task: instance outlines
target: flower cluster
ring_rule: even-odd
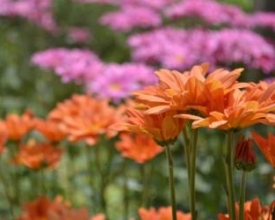
[[[87,92],[97,96],[99,98],[107,98],[117,103],[126,98],[135,90],[142,88],[144,86],[152,84],[156,82],[156,78],[153,73],[153,68],[143,64],[133,63],[115,64],[102,62],[92,51],[88,50],[73,49],[71,50],[63,48],[58,48],[54,49],[50,49],[34,54],[32,58],[32,63],[46,69],[52,69],[56,74],[60,75],[63,82],[75,81],[75,82],[84,84]]]
[[[275,69],[273,61],[275,57],[275,49],[269,42],[259,35],[253,32],[246,30],[223,29],[219,31],[199,30],[201,29],[191,30],[186,30],[171,28],[161,28],[156,30],[130,36],[128,43],[132,50],[132,56],[133,60],[150,64],[159,64],[166,68],[178,69],[183,70],[203,61],[206,61],[211,63],[213,67],[225,64],[243,63],[253,68],[261,69],[267,73]]]
[[[27,203],[25,203],[24,208],[22,214],[16,219],[19,220],[38,220],[42,219],[49,220],[75,220],[73,219],[86,220],[90,219],[93,220],[104,220],[105,218],[103,214],[99,214],[95,216],[91,217],[89,217],[87,210],[83,208],[81,209],[75,209],[71,208],[69,203],[65,201],[60,197],[57,197],[52,201],[46,197],[45,196],[41,196],[34,201]]]
[[[53,33],[55,33],[58,31],[58,27],[54,19],[52,12],[52,1],[50,0],[21,0],[17,1],[9,0],[1,0],[0,3],[0,15],[5,16],[14,17],[16,16],[25,18],[35,23],[45,29]]]

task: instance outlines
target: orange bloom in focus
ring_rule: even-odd
[[[108,105],[108,101],[98,101],[87,95],[74,95],[71,99],[67,100],[62,103],[59,103],[57,107],[49,114],[49,118],[60,123],[61,128],[68,136],[69,141],[75,142],[83,140],[87,143],[91,145],[95,144],[97,142],[99,135],[104,134],[108,137],[112,137],[118,133],[113,130],[109,129],[110,126],[120,120],[120,111]]]
[[[230,72],[223,69],[219,69],[207,75],[208,64],[203,64],[198,66],[194,66],[191,70],[183,73],[176,71],[172,71],[164,69],[156,72],[159,79],[159,83],[160,84],[148,87],[140,91],[135,92],[134,94],[139,102],[143,103],[149,107],[146,113],[152,114],[159,113],[169,110],[176,110],[183,113],[192,110],[200,111],[200,115],[207,115],[210,111],[217,110],[222,110],[224,107],[224,99],[229,92],[237,88],[244,87],[244,84],[237,83],[236,79],[240,76],[242,69],[237,69]]]
[[[172,220],[172,208],[170,207],[162,207],[157,210],[155,208],[151,208],[148,210],[141,208],[138,211],[139,215],[141,220]],[[184,212],[177,211],[177,220],[191,220],[191,214],[187,213],[189,214],[182,213]]]
[[[17,141],[21,139],[23,137],[33,128],[34,122],[34,117],[32,113],[33,112],[27,111],[20,117],[19,115],[15,114],[9,114],[5,119],[5,123],[9,132],[9,139]]]
[[[146,114],[142,111],[134,109],[129,108],[126,112],[128,117],[125,122],[122,122],[115,125],[111,128],[122,131],[126,131],[143,134],[149,135],[151,137],[155,140],[161,145],[168,145],[175,141],[185,124],[185,120],[180,119],[172,117],[177,113],[172,111],[152,115],[150,114]]]
[[[252,137],[253,135],[254,140],[257,144],[261,151],[269,162],[270,162],[273,167],[275,167],[275,136],[269,133],[267,139],[265,139],[259,135],[255,132],[252,132]]]
[[[262,207],[258,198],[256,198],[251,201],[249,201],[245,202],[244,207],[244,220],[271,220],[270,215],[272,210],[267,206]],[[227,214],[218,214],[218,220],[230,220],[229,215]],[[236,212],[237,220],[239,219],[238,217],[239,207],[237,203],[236,206]]]
[[[72,209],[68,203],[63,201],[61,197],[57,197],[54,201],[50,201],[47,197],[43,196],[35,200],[35,201],[27,203],[24,206],[23,213],[16,219],[19,220],[87,220],[91,219],[89,218],[87,210],[83,208],[81,209]],[[105,218],[101,218],[103,220]],[[99,217],[98,220],[100,220],[100,219]]]
[[[20,147],[19,151],[16,153],[14,161],[17,164],[19,164],[27,167],[31,169],[40,169],[46,167],[54,168],[60,160],[62,154],[62,150],[57,148],[50,143],[46,142],[38,143],[37,144],[35,140],[31,140],[26,144],[22,144]]]
[[[246,90],[242,90],[236,89],[230,93],[227,99],[225,99],[226,103],[225,108],[221,111],[213,111],[209,113],[207,117],[200,117],[195,115],[187,114],[183,114],[176,116],[181,118],[194,120],[193,125],[192,123],[193,128],[203,127],[216,128],[223,130],[237,129],[246,127],[254,125],[260,123],[271,124],[270,118],[275,115],[271,112],[275,111],[275,104],[272,100],[275,89],[275,83],[271,84],[267,90],[263,91],[259,94],[260,91],[255,83],[254,89]],[[256,92],[258,94],[255,96]],[[256,96],[258,98],[255,100]]]
[[[61,130],[60,125],[57,121],[52,120],[48,119],[44,120],[38,119],[35,122],[35,129],[45,136],[48,140],[52,142],[56,142],[61,141],[64,137],[65,139],[66,134]]]
[[[152,159],[163,150],[159,145],[157,145],[155,141],[147,135],[140,134],[132,135],[128,133],[124,133],[120,135],[120,141],[116,143],[116,148],[121,152],[123,156],[134,160],[139,163],[143,163],[151,159]]]

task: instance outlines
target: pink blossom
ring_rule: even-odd
[[[183,70],[197,63],[206,62],[212,63],[212,67],[220,65],[228,65],[236,63],[243,63],[249,67],[261,69],[267,73],[275,69],[275,47],[271,44],[260,35],[248,30],[224,29],[219,31],[215,31],[196,29],[185,30],[172,28],[164,28],[146,32],[145,33],[133,35],[129,38],[128,43],[132,50],[132,58],[136,61],[156,65],[160,65],[167,68],[173,68]]]
[[[57,25],[53,17],[51,9],[52,7],[52,1],[50,0],[19,0],[15,1],[9,0],[0,0],[0,15],[9,16],[16,16],[25,18],[35,23],[45,29],[53,33],[57,33],[58,29]]]
[[[88,29],[84,28],[75,27],[71,27],[68,31],[67,35],[69,39],[73,41],[74,42],[80,43],[84,43],[88,41],[91,37],[90,31]]]
[[[133,91],[141,88],[146,85],[149,85],[156,82],[155,74],[153,74],[153,68],[140,64],[135,64],[127,63],[125,64],[107,64],[102,74],[98,75],[92,80],[87,83],[87,92],[95,95],[100,98],[107,98],[111,100],[116,103],[129,96]]]
[[[124,6],[126,7],[121,8],[121,10],[114,12],[107,13],[100,18],[100,22],[101,24],[110,26],[113,30],[120,31],[128,31],[134,28],[140,27],[142,28],[159,26],[161,23],[161,17],[158,13],[151,9],[144,7],[128,6]]]
[[[94,79],[95,75],[101,73],[103,70],[103,63],[99,59],[93,52],[88,50],[74,49],[56,48],[52,48],[54,49],[49,49],[45,51],[35,53],[31,59],[32,63],[41,67],[45,69],[49,69],[53,70],[56,74],[60,75],[63,82],[75,81],[80,83],[89,80]]]
[[[258,12],[253,14],[252,14],[250,18],[250,23],[252,27],[268,28],[272,28],[270,29],[275,30],[275,13],[269,12]]]
[[[195,0],[197,1],[189,0],[184,0],[172,5],[165,10],[165,13],[167,17],[172,19],[184,17],[192,17],[199,18],[208,23],[213,25],[226,24],[233,26],[247,26],[247,15],[240,9],[236,6],[231,5],[227,4],[223,4],[212,0]]]

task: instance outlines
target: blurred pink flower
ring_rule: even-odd
[[[88,80],[92,80],[95,76],[95,75],[100,74],[103,70],[103,64],[99,58],[91,51],[86,49],[73,49],[57,48],[54,48],[35,53],[32,57],[31,60],[32,63],[41,67],[45,69],[51,69],[58,75],[60,75],[63,82],[75,81],[76,82],[82,83]]]
[[[53,33],[57,33],[58,31],[58,27],[53,17],[52,10],[52,0],[19,0],[15,1],[11,0],[0,0],[0,15],[5,16],[16,16],[25,18],[33,22],[43,28]]]
[[[98,75],[92,80],[87,83],[87,89],[88,93],[94,93],[97,97],[102,98],[108,98],[115,102],[119,102],[130,95],[130,93],[146,85],[149,85],[156,82],[156,78],[151,67],[146,66],[141,64],[135,64],[128,63],[124,64],[110,64],[106,65],[104,70],[102,74]]]
[[[68,30],[67,34],[68,38],[74,42],[80,43],[84,43],[89,41],[91,38],[91,34],[89,30],[85,28],[73,27],[72,27]]]
[[[143,28],[159,26],[161,23],[161,16],[155,11],[151,9],[146,7],[132,6],[124,6],[118,11],[107,13],[100,18],[100,22],[101,24],[110,26],[113,30],[120,31],[129,31],[134,28],[140,27]]]

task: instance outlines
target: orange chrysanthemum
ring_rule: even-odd
[[[185,124],[185,120],[180,119],[172,117],[177,113],[175,111],[171,111],[158,114],[145,114],[144,111],[129,108],[126,112],[128,117],[125,122],[122,122],[115,125],[111,128],[122,131],[127,131],[144,134],[148,135],[158,142],[161,145],[168,145],[175,141]]]
[[[162,207],[157,210],[154,208],[150,208],[149,210],[143,209],[145,208],[140,208],[138,212],[141,220],[172,220],[172,208],[170,207]],[[176,216],[177,214],[177,220],[191,220],[191,214],[186,214],[180,211],[177,211]]]
[[[244,90],[236,89],[230,92],[228,97],[225,101],[224,109],[221,111],[211,111],[207,117],[202,117],[194,115],[188,114],[182,114],[175,117],[177,117],[194,120],[193,124],[193,128],[203,127],[216,128],[223,130],[237,129],[246,127],[254,125],[260,123],[270,124],[270,117],[274,116],[273,111],[275,111],[275,103],[270,100],[274,98],[273,97],[275,89],[275,83],[269,86],[267,90],[263,91],[259,94],[259,90],[256,84],[253,88],[258,92],[257,96],[253,96],[254,91],[252,89],[248,90]],[[257,97],[257,99],[254,98]]]
[[[56,121],[49,119],[44,120],[40,119],[37,119],[34,126],[36,130],[45,136],[49,141],[53,142],[57,142],[62,140],[66,135],[62,130],[60,127],[60,124]]]
[[[60,160],[62,154],[62,150],[57,148],[50,143],[44,142],[40,143],[36,143],[36,141],[35,140],[31,140],[26,144],[22,144],[20,147],[19,151],[16,153],[14,161],[17,164],[19,164],[27,167],[33,169],[40,169],[46,167],[55,168],[58,163]]]
[[[208,64],[203,64],[199,66],[195,66],[189,71],[182,73],[175,71],[166,70],[164,69],[156,72],[159,79],[159,83],[160,84],[148,87],[140,91],[134,93],[138,101],[148,106],[146,113],[154,114],[170,110],[175,110],[180,111],[183,113],[192,110],[199,111],[201,115],[205,115],[210,111],[223,109],[223,101],[228,93],[233,90],[240,87],[244,87],[244,84],[239,84],[236,80],[240,75],[242,69],[237,69],[231,72],[223,69],[219,69],[207,75]]]
[[[262,207],[258,198],[253,199],[253,200],[245,202],[244,207],[244,220],[268,220],[272,219],[270,217],[271,211],[269,207],[267,206]],[[230,220],[229,215],[227,214],[218,214],[218,220]],[[237,219],[235,220],[238,220],[238,217],[239,207],[236,203],[236,207]]]
[[[120,141],[116,143],[116,148],[121,152],[123,156],[134,160],[139,163],[143,163],[147,161],[152,159],[163,150],[159,145],[157,145],[155,141],[147,135],[140,134],[134,135],[132,135],[128,133],[124,133],[120,135]]]
[[[46,197],[44,196],[39,197],[39,198],[32,202],[26,203],[24,206],[23,213],[16,219],[19,220],[77,220],[87,220],[91,219],[89,218],[87,210],[83,208],[81,209],[72,209],[69,204],[68,202],[64,202],[61,197],[57,197],[55,200],[51,201]],[[97,217],[95,220],[99,219],[100,220],[104,220],[104,218]]]
[[[275,136],[269,133],[267,139],[265,139],[259,135],[255,132],[252,132],[252,135],[255,141],[263,154],[273,167],[275,167]]]
[[[4,145],[6,141],[8,138],[8,131],[6,125],[3,121],[0,121],[0,154],[1,154],[4,148]]]
[[[9,132],[9,139],[17,141],[21,139],[23,137],[33,128],[34,122],[34,117],[32,113],[33,112],[27,111],[20,117],[19,115],[15,114],[10,114],[5,118],[5,122],[8,130]]]
[[[107,137],[112,137],[118,133],[113,130],[109,129],[110,126],[119,120],[120,112],[114,108],[108,105],[108,101],[99,101],[94,99],[90,96],[86,95],[74,95],[71,99],[67,100],[62,103],[59,103],[57,107],[49,114],[49,118],[53,120],[58,121],[61,125],[61,129],[68,135],[68,139],[74,142],[83,140],[87,143],[91,145],[95,144],[97,141],[100,134],[106,134]]]

